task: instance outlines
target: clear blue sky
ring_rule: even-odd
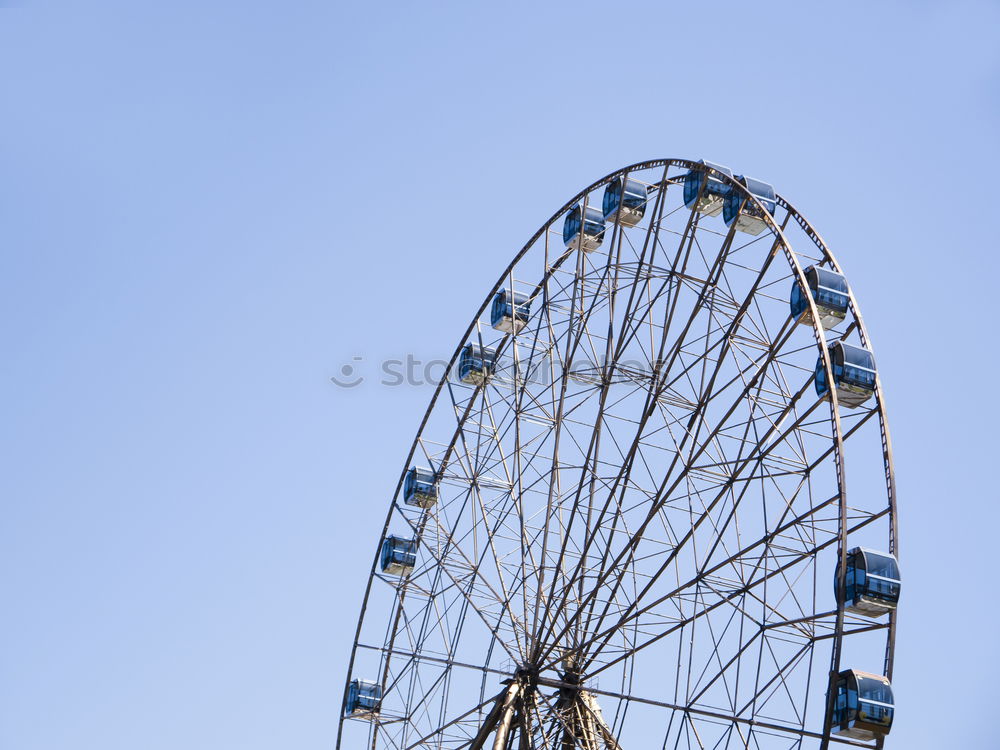
[[[661,156],[704,157],[772,182],[813,220],[837,253],[861,301],[883,375],[896,449],[904,579],[895,685],[900,709],[890,748],[996,748],[998,542],[996,280],[1000,277],[995,206],[1000,116],[1000,6],[996,2],[738,3],[629,3],[45,2],[0,0],[0,328],[1,332],[0,747],[4,750],[331,749],[354,622],[385,507],[431,388],[379,386],[374,362],[411,353],[424,360],[449,355],[479,302],[515,251],[573,192],[620,165]],[[369,382],[345,391],[328,381],[351,358]]]

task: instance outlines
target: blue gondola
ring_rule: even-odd
[[[889,734],[893,720],[894,708],[893,694],[890,682],[886,677],[867,673],[856,670],[846,670],[839,674],[835,687],[836,691],[834,709],[831,719],[831,730],[833,734],[864,741],[882,738]]]
[[[901,585],[900,573],[895,557],[889,553],[875,551],[858,547],[849,551],[846,557],[845,580],[846,591],[845,598],[845,611],[869,617],[879,617],[895,609],[899,601]],[[835,593],[839,583],[839,576],[835,576]]]
[[[814,301],[819,314],[821,327],[825,329],[832,328],[844,319],[849,305],[849,293],[846,278],[837,272],[814,265],[807,268],[804,272],[810,295]],[[799,324],[812,325],[812,315],[808,305],[808,298],[798,282],[793,280],[790,298],[791,317]]]
[[[722,180],[711,174],[705,169],[694,169],[685,174],[683,196],[687,207],[709,216],[716,216],[722,211],[725,197],[729,190],[729,186]],[[699,163],[731,178],[733,174],[729,168],[706,161],[700,159]]]
[[[840,340],[829,345],[828,351],[831,359],[834,381],[837,391],[838,403],[849,408],[859,407],[873,395],[875,390],[876,372],[873,356],[867,349],[845,343]],[[818,395],[829,400],[830,393],[822,358],[818,358],[815,374],[815,388]]]
[[[463,382],[474,385],[481,385],[492,375],[495,365],[495,350],[475,343],[469,343],[464,347],[460,356],[458,369],[459,379]]]
[[[603,200],[603,216],[606,221],[612,223],[617,220],[620,224],[631,227],[636,226],[643,217],[647,200],[647,186],[636,180],[618,177],[607,185]]]
[[[723,211],[724,222],[729,226],[736,222],[736,229],[754,235],[759,235],[767,226],[764,214],[743,195],[742,191],[731,189],[725,196]],[[766,213],[773,215],[776,209],[776,193],[771,185],[755,179],[741,175],[734,178],[741,184],[761,203]]]
[[[530,317],[530,297],[507,289],[502,289],[494,297],[491,310],[491,324],[493,328],[510,333],[517,333],[526,325]]]
[[[413,539],[408,539],[391,535],[384,540],[381,548],[380,565],[383,572],[391,575],[406,576],[411,572],[416,563],[417,541]]]
[[[381,688],[377,683],[363,680],[355,679],[350,682],[347,699],[344,708],[344,717],[363,718],[373,718],[377,716],[380,710]]]
[[[424,508],[432,507],[438,500],[438,488],[436,475],[431,469],[414,466],[408,470],[404,480],[403,492],[404,502],[409,505]]]
[[[576,204],[567,214],[564,222],[563,233],[564,242],[567,247],[575,249],[581,249],[585,252],[595,251],[603,241],[605,230],[605,224],[603,215],[601,211],[591,206],[587,206],[585,217],[581,204]]]

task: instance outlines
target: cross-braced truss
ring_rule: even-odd
[[[795,324],[788,314],[788,289],[812,263],[840,269],[811,226],[781,197],[765,232],[753,237],[684,206],[679,182],[693,162],[669,160],[634,165],[592,185],[554,215],[517,256],[492,290],[463,339],[496,350],[496,371],[481,385],[446,378],[435,394],[406,464],[432,466],[440,481],[437,502],[426,508],[404,504],[399,483],[385,529],[419,541],[416,565],[407,577],[387,576],[374,564],[351,661],[351,674],[376,679],[382,690],[380,711],[362,721],[343,720],[338,747],[377,750],[515,748],[610,750],[647,748],[803,748],[855,742],[828,735],[826,689],[843,656],[891,676],[895,614],[882,623],[843,613],[830,584],[849,542],[896,550],[893,475],[881,388],[870,402],[852,411],[817,398],[812,376],[818,355],[829,369],[826,344],[837,339],[870,345],[854,300],[846,320],[831,330]],[[609,225],[601,248],[589,253],[565,247],[558,229],[574,203],[599,203],[603,185],[625,175],[649,185],[645,214],[638,226]],[[514,334],[490,328],[487,307],[498,289],[511,289],[530,298],[529,322]]]

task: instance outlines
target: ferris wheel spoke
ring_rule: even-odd
[[[522,496],[523,494],[523,492],[519,492],[518,496],[519,500]],[[470,472],[470,478],[473,474],[473,472]],[[538,442],[541,443],[541,441]],[[520,479],[520,476],[519,477]]]
[[[506,520],[510,512],[517,511],[518,525],[518,535],[521,553],[518,566],[521,573],[519,580],[525,581],[526,559],[531,556],[524,544],[524,535],[523,515],[519,501],[520,495],[516,500],[512,495],[509,505],[509,511],[499,523],[506,525]],[[509,487],[514,487],[513,476],[504,456],[502,442],[497,435],[497,428],[486,390],[484,390],[484,400],[493,430],[496,449],[500,454],[504,469],[506,482]],[[494,535],[489,535],[489,544],[505,602],[511,602],[514,594],[503,581],[501,557],[498,553],[494,541]],[[522,640],[528,636],[526,631],[527,613],[524,609],[524,619],[519,627],[515,627],[514,633],[518,643],[518,650],[522,655],[527,653],[527,643]],[[487,524],[487,511],[480,497],[480,510],[482,515],[483,523]],[[512,625],[515,619],[511,614]],[[522,590],[522,599],[526,598]]]
[[[635,451],[641,436],[641,429],[652,412],[650,405],[650,396],[655,396],[655,392],[651,392],[647,398],[647,403],[644,409],[640,427],[633,442],[625,470],[626,473],[630,473]],[[676,343],[672,349],[671,355],[669,363],[675,358],[679,352],[684,338],[692,323],[696,314],[696,312],[691,316],[682,333],[678,338]],[[587,541],[584,546],[584,554],[579,559],[580,561],[573,575],[575,576],[579,575],[581,565],[586,553],[594,537],[593,532],[587,536]],[[598,518],[598,525],[606,514],[610,504],[610,497]],[[556,642],[563,637],[568,627],[567,625],[554,640]],[[663,336],[661,342],[661,346],[665,345],[666,334],[668,327],[664,327]],[[601,578],[606,577],[606,573],[598,578],[598,585],[603,582]],[[637,537],[641,535],[642,530],[641,527],[637,533]],[[614,565],[620,564],[620,559],[616,559]],[[668,362],[666,370],[668,373],[670,366]],[[655,403],[655,397],[652,402]],[[584,604],[587,603],[585,599]]]
[[[415,635],[412,630],[411,619],[404,610],[404,596],[408,590],[405,586],[399,589],[399,596],[396,608],[396,614],[387,639],[388,648],[384,652],[383,684],[387,681],[391,666],[389,656],[399,633],[400,622],[403,622],[403,631],[414,648],[425,643],[433,633],[438,632],[445,640],[445,647],[449,654],[453,652],[455,643],[447,641],[448,628],[442,628],[442,623],[456,600],[448,604],[442,612],[439,606],[440,600],[447,590],[441,590],[438,585],[443,573],[447,575],[442,566],[435,566],[433,570],[433,581],[429,590],[423,590],[414,582],[406,581],[413,584],[409,589],[411,593],[409,600],[412,607],[415,593],[426,602],[416,614],[420,622],[418,631]],[[456,640],[464,624],[469,601],[467,591],[463,591],[459,582],[452,578],[452,586],[466,596],[460,608],[461,613],[458,619],[458,629],[455,633]],[[422,533],[424,524],[421,524],[418,534]],[[436,613],[436,618],[431,618],[432,613]]]
[[[625,335],[628,322],[637,318],[641,321],[646,319],[652,327],[652,317],[649,313],[664,294],[669,292],[674,281],[676,271],[686,240],[696,224],[697,213],[692,211],[689,215],[686,226],[673,262],[673,266],[655,294],[650,296],[649,289],[651,278],[646,278],[644,286],[647,296],[647,307],[640,312],[632,306],[636,298],[637,285],[633,284],[628,301],[621,317],[621,331],[616,339],[614,359],[609,363],[611,377],[627,346],[633,340],[638,341],[637,334],[640,326],[635,326]],[[666,323],[662,330],[664,339],[676,305],[676,300],[671,300]],[[649,233],[647,233],[647,239],[637,266],[637,278],[649,245]],[[662,204],[658,204],[657,216],[662,217]],[[647,355],[647,361],[654,363],[660,360]],[[651,245],[654,253],[658,243],[658,238]],[[655,373],[657,368],[653,367],[650,373]],[[658,198],[663,196],[662,190]]]
[[[812,557],[817,553],[835,544],[838,540],[836,535],[797,556],[773,570],[768,572],[756,579],[751,579],[747,584],[732,591],[722,599],[677,622],[673,625],[636,646],[629,654],[613,658],[595,669],[586,672],[588,677],[593,677],[620,663],[623,659],[633,657],[641,651],[727,603],[727,600],[743,594],[765,583],[787,569]],[[856,532],[885,516],[888,512],[887,508],[855,524],[848,529],[849,533]],[[685,589],[697,584],[699,579],[693,579],[684,586],[679,587],[656,602],[644,607],[642,613],[648,612],[652,607],[677,595]],[[613,628],[596,635],[592,641],[600,637],[605,637],[613,632]],[[630,622],[636,619],[640,614],[634,611],[625,621]]]
[[[778,658],[767,639],[763,637],[762,642],[768,646],[775,668],[775,674],[762,686],[757,689],[750,700],[738,711],[738,715],[742,715],[753,708],[755,712],[767,704],[767,700],[760,701],[768,690],[772,690],[772,694],[779,689],[784,690],[800,724],[805,723],[796,706],[796,702],[787,687],[786,680],[786,672],[792,669],[797,664],[812,650],[814,644],[811,640],[799,648],[792,657],[780,664]]]
[[[834,496],[778,527],[769,535],[743,548],[730,559],[722,561],[711,568],[700,568],[694,577],[665,595],[622,618],[620,624],[635,621],[640,617],[651,612],[654,608],[677,597],[687,590],[731,563],[733,559],[743,558],[759,547],[764,548],[754,567],[759,567],[767,553],[769,541],[805,522],[812,516],[833,505],[838,498]],[[734,594],[741,594],[749,592],[758,585],[764,583],[766,579],[755,582],[750,581]],[[781,571],[775,569],[768,577],[776,575]],[[798,561],[793,559],[787,566],[790,567]],[[808,552],[803,553],[803,557],[808,557]],[[607,635],[607,631],[596,636]]]
[[[471,666],[455,660],[454,655],[457,640],[463,628],[467,607],[466,603],[462,602],[462,611],[455,634],[455,639],[448,645],[445,653],[437,657],[431,656],[423,639],[411,642],[409,651],[404,651],[393,645],[381,647],[376,647],[359,644],[360,648],[371,648],[381,653],[386,666],[386,694],[390,694],[403,679],[409,679],[403,715],[415,720],[417,709],[422,709],[426,716],[428,702],[434,698],[434,692],[443,685],[442,692],[446,692],[448,682],[451,678],[451,671],[454,666]],[[436,663],[444,666],[429,687],[423,687],[423,681],[418,668],[423,663]],[[397,663],[393,670],[391,659],[394,655],[404,660],[402,664]],[[444,712],[446,700],[443,700],[441,710]],[[484,675],[488,668],[482,667]],[[396,675],[390,681],[390,674]]]
[[[430,680],[430,684],[425,684],[425,676],[420,670],[409,670],[409,685],[407,691],[404,716],[406,720],[400,723],[401,730],[397,736],[397,746],[402,747],[407,743],[409,734],[419,725],[433,725],[437,722],[433,715],[433,708],[432,703],[444,693],[450,674],[450,668],[446,668],[436,675],[430,674],[426,676]]]
[[[804,485],[805,477],[801,477],[793,489],[791,496],[786,496],[781,487],[775,482],[772,473],[764,471],[764,461],[757,462],[748,477],[728,476],[742,484],[742,488],[739,493],[733,500],[727,515],[720,525],[713,522],[716,534],[707,552],[702,556],[704,561],[703,567],[711,561],[716,551],[721,549],[724,555],[729,556],[729,552],[724,535],[732,523],[736,522],[738,510],[746,495],[754,484],[770,479],[775,485],[775,492],[781,499],[784,506],[783,517],[790,511],[795,498]],[[742,436],[740,444],[741,448],[740,453],[732,460],[724,460],[710,465],[719,469],[738,469],[744,458],[741,446],[753,445],[748,433],[752,421],[748,420],[747,427]],[[759,445],[761,437],[755,429],[754,437]],[[775,420],[768,419],[772,429],[779,423]],[[794,476],[799,477],[799,473],[793,473]],[[737,528],[737,541],[739,536]]]
[[[526,624],[529,620],[527,583],[530,571],[535,570],[536,562],[528,538],[528,529],[525,518],[527,514],[524,502],[524,488],[523,478],[527,469],[523,456],[528,444],[523,442],[522,433],[525,427],[523,421],[525,412],[524,401],[526,393],[530,399],[530,391],[524,387],[515,389],[512,407],[514,432],[514,470],[515,481],[511,484],[517,510],[518,522],[519,568],[521,585],[520,606],[522,621]],[[515,373],[519,373],[521,368],[517,339],[515,335],[512,348],[513,353]],[[526,369],[530,373],[537,349],[532,345],[528,355]],[[538,331],[536,327],[534,338],[537,343]],[[529,634],[525,632],[526,640]]]
[[[430,741],[439,736],[445,731],[466,721],[474,714],[480,714],[485,707],[493,706],[495,711],[498,703],[501,707],[505,691],[496,696],[491,697],[459,715],[438,726],[404,748],[404,750],[416,750],[416,748],[427,747]],[[483,723],[484,728],[493,718],[492,711]],[[475,737],[473,743],[470,747],[475,747]]]
[[[669,372],[672,365],[672,360],[675,359],[681,348],[687,332],[690,327],[699,308],[696,304],[695,310],[692,314],[683,332],[678,338],[671,352],[671,358],[664,371]],[[701,299],[705,298],[704,290],[709,282],[703,282],[707,285],[702,290]],[[714,269],[709,273],[709,277],[713,276],[715,272]],[[729,237],[727,237],[727,242],[731,242],[731,232]],[[664,329],[664,335],[669,325],[669,323]],[[648,414],[644,414],[644,419],[648,418]],[[662,361],[660,357],[656,361]],[[641,434],[641,430],[636,436]],[[724,247],[723,253],[726,251]],[[671,308],[671,315],[673,308]]]
[[[633,555],[643,532],[651,519],[654,517],[665,500],[676,488],[680,482],[686,475],[690,469],[691,461],[697,458],[704,449],[704,443],[702,447],[696,454],[693,454],[683,470],[675,479],[669,490],[665,490],[662,486],[658,494],[659,500],[652,506],[646,519],[643,523],[636,531],[632,537],[626,545],[625,549],[606,565],[603,565],[600,573],[598,577],[598,586],[595,586],[595,591],[609,577],[610,573],[623,563],[627,556]],[[757,379],[759,379],[766,368],[758,368],[758,370],[750,380],[746,387],[727,412],[721,423],[724,424],[729,415],[733,413],[746,395]],[[631,472],[635,450],[638,444],[638,437],[633,443],[630,451],[629,458],[624,469],[626,476]],[[783,411],[788,413],[808,386],[807,383],[789,403]],[[690,533],[679,542],[679,547],[690,537]],[[606,512],[611,500],[609,500],[601,514],[603,516]],[[670,479],[670,471],[668,471],[664,484]],[[679,452],[683,444],[683,440],[678,450],[677,456],[681,455]],[[768,432],[768,436],[774,431],[772,430]],[[708,401],[702,401],[704,405]],[[555,640],[562,636],[558,635]],[[734,472],[734,476],[739,474]],[[676,459],[672,463],[676,463]],[[719,427],[715,429],[718,431]],[[746,462],[742,465],[745,466]]]
[[[689,471],[691,467],[691,463],[693,463],[689,461],[686,467],[685,471]],[[737,477],[731,477],[734,478],[739,478]]]
[[[693,704],[697,704],[713,685],[734,665],[738,666],[744,653],[752,648],[764,631],[761,628],[753,631],[748,639],[742,643],[738,649],[730,659],[717,670],[712,678],[696,693],[689,698],[689,702]],[[697,690],[702,679],[706,676],[708,666],[702,673],[692,689]]]
[[[566,353],[563,357],[563,374],[559,381],[560,385],[558,400],[553,402],[552,409],[555,419],[552,447],[551,471],[540,557],[541,563],[538,568],[536,592],[531,629],[532,634],[537,634],[540,622],[544,624],[549,611],[542,607],[550,529],[554,510],[560,505],[559,496],[561,491],[559,450],[563,426],[562,420],[569,380],[565,374],[572,370],[573,361],[579,341],[594,308],[590,308],[582,315],[577,316],[577,293],[582,293],[580,282],[582,278],[583,253],[582,252],[571,306],[572,316],[567,331]],[[559,560],[553,571],[552,587],[556,586],[568,534],[562,534],[564,540],[559,555]],[[608,260],[598,285],[598,292],[603,288],[611,269],[611,255]],[[570,527],[575,519],[577,507],[574,502],[570,511]],[[572,333],[577,326],[581,332],[573,340]],[[536,638],[535,650],[541,645]],[[551,393],[555,397],[555,381]]]
[[[720,652],[721,645],[734,623],[743,624],[744,619],[749,619],[743,607],[736,604],[734,599],[727,602],[733,609],[722,624],[721,630],[717,636],[711,618],[705,618],[711,645],[709,658],[705,660],[704,666],[696,676],[693,671],[689,669],[689,680],[687,704],[696,704],[697,700],[692,698],[690,694],[692,690],[697,688],[698,683],[704,676],[708,670],[717,668],[716,673],[723,683],[724,695],[728,703],[728,710],[736,711],[736,699],[733,688],[729,684]],[[704,597],[703,592],[697,590],[695,598],[696,603],[700,601],[704,606]],[[694,685],[690,684],[690,677],[696,677]],[[719,594],[714,589],[712,593]]]
[[[737,711],[736,706],[738,690],[728,686],[726,678],[729,668],[734,663],[732,659],[724,666],[719,655],[719,647],[725,632],[717,640],[713,633],[712,638],[714,648],[713,653],[713,659],[719,667],[711,681],[693,697],[690,692],[698,689],[698,685],[712,666],[712,662],[706,662],[705,666],[699,675],[697,681],[689,689],[688,704],[697,704],[714,683],[721,679],[725,687],[725,693],[731,703],[731,709],[738,714],[745,714],[745,708]],[[744,611],[743,607],[734,607],[734,611],[730,617],[730,622],[726,624],[727,629],[738,613],[741,617],[741,623],[746,619],[751,627],[759,626],[755,618]],[[759,635],[762,641],[767,642],[768,635],[764,629],[753,631],[745,646],[741,647],[740,653],[748,646],[752,645]],[[806,646],[811,647],[815,640],[806,635]],[[708,629],[712,630],[712,618],[707,618]],[[739,675],[738,664],[737,672],[734,676],[738,682]],[[729,605],[733,604],[732,600],[728,600]],[[780,669],[779,674],[785,674]]]
[[[828,640],[842,636],[846,638],[850,636],[882,630],[888,630],[893,626],[889,621],[882,623],[878,623],[846,629],[840,633],[833,631],[816,636],[816,640]]]
[[[636,340],[639,329],[644,322],[649,327],[652,339],[654,322],[651,313],[659,300],[664,294],[668,295],[668,306],[664,322],[661,329],[661,354],[678,305],[678,295],[674,292],[681,283],[690,278],[692,283],[700,283],[708,287],[708,280],[696,280],[686,274],[687,266],[698,225],[698,214],[692,211],[682,235],[668,275],[654,296],[650,297],[648,279],[645,285],[647,296],[647,305],[638,316],[628,314],[633,312],[631,300],[622,318],[622,332],[629,322],[638,319],[627,336],[620,334],[618,349],[615,355],[615,362],[622,357],[626,347],[631,341]],[[732,241],[732,234],[726,237],[719,254],[727,253]],[[698,313],[699,307],[696,305],[692,312],[688,325]],[[669,372],[669,363],[665,370]],[[655,361],[662,361],[659,356]]]
[[[477,560],[470,559],[462,550],[462,542],[465,536],[458,538],[444,525],[436,524],[434,528],[442,552],[435,554],[432,547],[428,546],[429,554],[434,562],[435,575],[444,575],[468,603],[490,632],[496,635],[502,618],[507,618],[514,635],[519,631],[515,615],[510,609],[508,598],[498,593],[488,581],[481,574],[480,569],[489,547],[484,547]],[[484,592],[488,594],[487,600],[500,607],[496,622],[491,621],[484,610],[485,605],[481,592],[474,595],[474,591]],[[512,659],[518,659],[517,654],[504,639],[497,639],[501,646]],[[431,598],[438,589],[436,582],[432,587]],[[453,565],[460,572],[459,576],[452,572]],[[490,534],[496,531],[496,527],[488,530]],[[466,536],[472,534],[471,530],[466,532]]]
[[[605,412],[605,400],[607,396],[607,383],[605,383],[600,394],[600,400],[597,408],[598,415],[594,422],[594,426],[590,436],[590,443],[586,452],[570,431],[570,437],[577,443],[576,447],[580,454],[584,455],[581,479],[576,496],[571,503],[574,508],[579,504],[580,491],[585,484],[589,484],[591,497],[593,496],[594,488],[597,483],[597,453],[596,448],[601,432],[601,428],[606,421]],[[572,578],[564,588],[565,593],[570,590],[573,583]],[[549,598],[550,603],[555,597],[553,591]],[[572,523],[566,533],[568,539]],[[560,561],[565,554],[564,550],[560,557]]]
[[[519,624],[515,615],[510,608],[510,599],[502,597],[481,575],[474,563],[465,558],[462,571],[468,584],[467,588],[462,586],[463,580],[452,573],[449,567],[454,561],[439,560],[439,564],[444,570],[445,574],[468,602],[492,635],[497,636],[498,642],[511,659],[519,659],[519,634],[523,632],[523,624]],[[507,639],[499,637],[504,620],[514,643],[509,643]],[[489,607],[496,607],[495,611]]]
[[[654,230],[663,222],[665,203],[664,198],[666,191],[660,190],[654,204],[655,220],[651,222],[645,235],[642,250],[637,260],[633,282],[630,286],[629,296],[620,314],[619,332],[615,339],[614,363],[619,360],[625,348],[637,336],[643,320],[652,320],[648,313],[671,285],[672,276],[668,275],[661,283],[656,295],[650,296],[650,284],[653,277],[647,274],[641,286],[638,282],[645,269],[652,266],[659,243],[659,236]],[[674,260],[674,271],[686,239],[696,222],[696,213],[691,211]],[[646,295],[646,308],[637,308],[637,299],[644,291]],[[612,318],[609,329],[613,331],[614,322]]]

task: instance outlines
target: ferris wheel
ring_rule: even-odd
[[[630,165],[590,185],[559,209],[515,256],[475,313],[425,414],[398,479],[370,574],[350,660],[338,735],[340,750],[571,750],[635,750],[653,748],[823,748],[833,745],[882,746],[891,727],[893,647],[900,587],[893,466],[883,395],[867,331],[841,266],[810,223],[768,184],[705,161],[666,159]]]

